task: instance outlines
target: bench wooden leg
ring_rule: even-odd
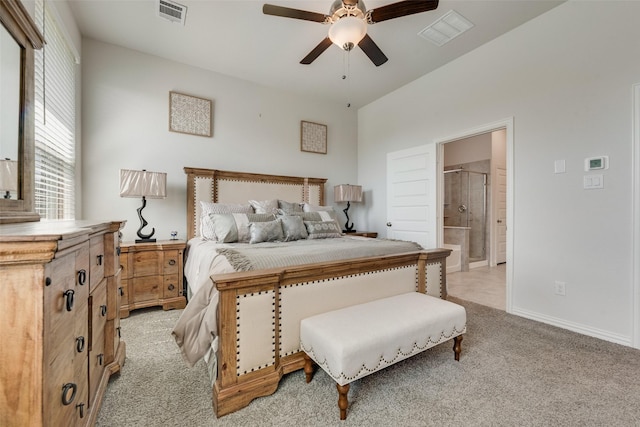
[[[347,413],[348,401],[347,395],[351,384],[339,385],[341,384],[336,384],[339,395],[338,404],[340,411],[340,420],[346,420]]]
[[[455,361],[459,361],[461,350],[461,342],[463,338],[461,334],[458,336],[454,337],[454,346],[453,346]]]
[[[310,382],[313,376],[314,370],[313,361],[305,352],[304,356],[304,360],[305,362],[304,366],[304,370],[306,378],[306,383]]]

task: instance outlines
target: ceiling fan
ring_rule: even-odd
[[[330,25],[328,35],[305,57],[299,62],[303,64],[310,64],[333,43],[346,51],[350,51],[357,44],[377,67],[383,64],[389,60],[367,33],[367,25],[373,24],[387,20],[436,9],[438,5],[438,0],[413,0],[401,1],[383,6],[375,9],[367,10],[362,0],[334,0],[328,15],[320,13],[267,4],[263,4],[263,14],[317,22]]]

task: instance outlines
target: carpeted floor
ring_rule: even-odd
[[[184,365],[170,332],[181,311],[138,310],[122,321],[122,333],[127,346],[127,360],[122,372],[111,378],[98,419],[98,426],[453,426],[640,426],[640,351],[510,315],[502,311],[460,300],[453,300],[467,307],[468,331],[463,340],[461,361],[455,363],[450,343],[445,343],[397,364],[352,383],[349,395],[350,404],[346,421],[339,421],[335,383],[322,370],[318,370],[310,384],[306,384],[302,370],[285,376],[275,394],[254,400],[248,407],[218,419],[212,413],[211,392],[203,363],[191,369]]]

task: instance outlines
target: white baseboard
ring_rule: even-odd
[[[588,326],[545,315],[517,308],[513,308],[511,314],[547,324],[578,333],[629,347],[633,347],[631,337],[613,333]]]

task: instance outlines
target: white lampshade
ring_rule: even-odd
[[[120,197],[166,198],[166,173],[158,172],[151,172],[144,170],[143,171],[120,169]]]
[[[341,184],[334,187],[334,202],[362,202],[363,197],[362,186],[358,185]]]
[[[363,19],[352,16],[348,16],[340,19],[333,23],[328,31],[328,35],[331,41],[342,49],[346,50],[350,50],[361,41],[366,34],[367,30],[367,24]]]
[[[2,159],[0,162],[0,191],[6,192],[7,191],[11,192],[13,191],[17,191],[18,187],[18,164],[17,160]]]

